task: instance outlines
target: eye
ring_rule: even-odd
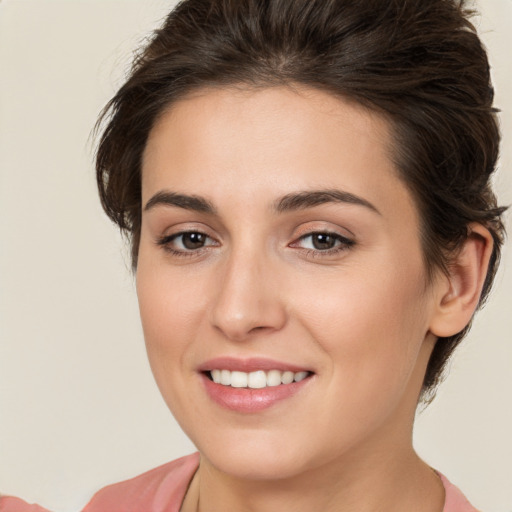
[[[193,252],[196,252],[204,248],[217,245],[216,241],[204,233],[196,231],[187,231],[165,236],[158,240],[158,244],[164,247],[165,249],[174,254],[181,254]]]
[[[332,253],[347,249],[355,243],[355,242],[337,233],[327,232],[313,232],[299,238],[299,240],[293,243],[290,247],[298,247],[313,252],[320,252],[332,254]]]

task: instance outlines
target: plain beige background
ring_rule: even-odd
[[[166,409],[153,381],[145,355],[132,277],[129,271],[127,253],[115,228],[103,216],[96,196],[91,145],[88,139],[99,110],[118,86],[133,49],[174,4],[163,0],[2,0],[0,8],[0,492],[17,495],[58,512],[78,510],[100,486],[130,477],[194,449]],[[415,435],[417,448],[424,458],[462,488],[476,506],[488,512],[512,512],[512,250],[507,247],[493,296],[485,310],[478,316],[472,332],[451,365],[451,374],[432,406],[419,416]],[[490,52],[505,141],[497,184],[502,204],[512,204],[512,68],[509,57],[512,46],[512,0],[480,0],[481,17],[475,20]]]

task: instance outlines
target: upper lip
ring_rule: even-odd
[[[210,371],[214,369],[223,369],[233,371],[241,371],[247,373],[260,370],[267,371],[274,370],[298,372],[305,371],[311,371],[309,368],[285,362],[264,358],[247,358],[225,357],[218,357],[209,360],[199,365],[198,370],[202,372]]]

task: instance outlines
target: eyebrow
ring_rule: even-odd
[[[183,194],[167,191],[160,191],[150,198],[143,209],[147,211],[159,205],[173,206],[189,210],[191,210],[203,213],[216,214],[216,210],[212,203],[206,199],[200,196]]]
[[[342,203],[362,206],[380,215],[379,210],[371,203],[365,199],[351,193],[345,191],[334,189],[329,189],[325,190],[321,190],[307,191],[295,193],[291,193],[286,195],[274,203],[274,210],[280,213],[305,209],[320,205],[331,203]]]
[[[287,194],[273,203],[273,210],[279,213],[302,210],[329,203],[342,203],[362,206],[380,215],[379,210],[371,203],[365,199],[351,193],[345,191],[334,189],[304,191]],[[213,214],[217,214],[217,210],[211,202],[203,197],[195,195],[190,195],[167,191],[160,191],[150,198],[143,209],[147,211],[159,205],[173,206],[202,213]]]

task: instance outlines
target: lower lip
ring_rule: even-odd
[[[219,405],[230,410],[245,413],[251,413],[265,410],[282,401],[292,397],[294,395],[310,382],[311,377],[307,377],[303,381],[258,389],[246,388],[236,388],[215,383],[204,374],[201,374],[202,380],[207,393],[211,399]]]

